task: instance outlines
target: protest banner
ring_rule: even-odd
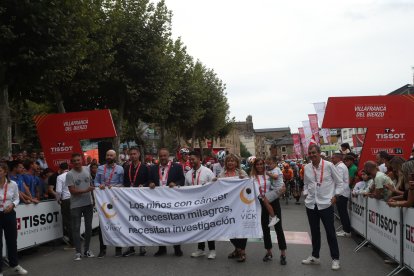
[[[257,198],[258,192],[251,179],[227,178],[201,186],[191,186],[171,188],[164,187],[148,188],[131,188],[127,189],[115,188],[95,191],[95,195],[104,242],[106,245],[121,246],[139,246],[170,245],[200,242],[210,240],[227,240],[231,238],[257,238],[262,237],[261,222],[261,207]]]

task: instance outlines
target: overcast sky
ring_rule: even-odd
[[[245,120],[248,114],[253,115],[254,128],[290,127],[294,133],[309,113],[315,113],[311,103],[325,101],[331,96],[383,95],[413,81],[411,68],[414,64],[414,0],[369,1],[365,0],[327,1],[313,0],[292,1],[264,0],[249,1],[238,0],[166,0],[167,7],[173,11],[173,36],[182,38],[190,55],[200,60],[208,67],[214,69],[220,78],[226,83],[231,115],[238,121]]]

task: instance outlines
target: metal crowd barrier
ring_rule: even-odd
[[[351,197],[351,210],[350,215],[351,225],[355,232],[359,233],[364,239],[353,251],[357,252],[366,245],[370,244],[374,246],[393,260],[398,263],[398,267],[393,270],[387,276],[397,275],[404,270],[409,270],[414,272],[414,208],[392,208],[387,205],[385,201],[368,198],[361,197]]]

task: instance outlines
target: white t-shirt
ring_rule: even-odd
[[[381,163],[383,164],[379,165],[379,167],[378,167],[380,172],[385,173],[387,172],[387,166],[386,168],[385,163]]]
[[[350,197],[349,176],[349,172],[347,166],[342,162],[340,162],[335,165],[338,170],[340,174],[344,184],[343,189],[343,193],[342,191],[341,195],[348,198]]]
[[[211,180],[215,178],[215,176],[212,171],[204,166],[201,165],[199,169],[195,171],[194,170],[193,168],[186,173],[185,176],[185,184],[186,186],[197,185],[203,185],[207,183],[213,181]]]
[[[70,199],[71,195],[68,186],[65,184],[66,180],[66,176],[68,172],[69,171],[65,171],[57,177],[56,186],[56,192],[59,196],[61,201],[62,200]]]
[[[223,170],[223,168],[219,162],[217,164],[216,162],[213,166],[213,173],[217,178]]]

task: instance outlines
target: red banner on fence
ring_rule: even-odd
[[[72,153],[82,153],[80,144],[80,140],[112,137],[117,136],[111,115],[109,110],[95,110],[90,111],[67,113],[39,115],[34,117],[41,144],[49,167],[56,171],[60,163],[69,162]]]
[[[405,127],[408,125],[414,125],[414,116],[407,116],[414,108],[414,95],[396,95],[394,96],[373,96],[351,97],[333,97],[329,98],[322,127],[326,128],[371,127],[381,127],[386,126],[401,127]]]

